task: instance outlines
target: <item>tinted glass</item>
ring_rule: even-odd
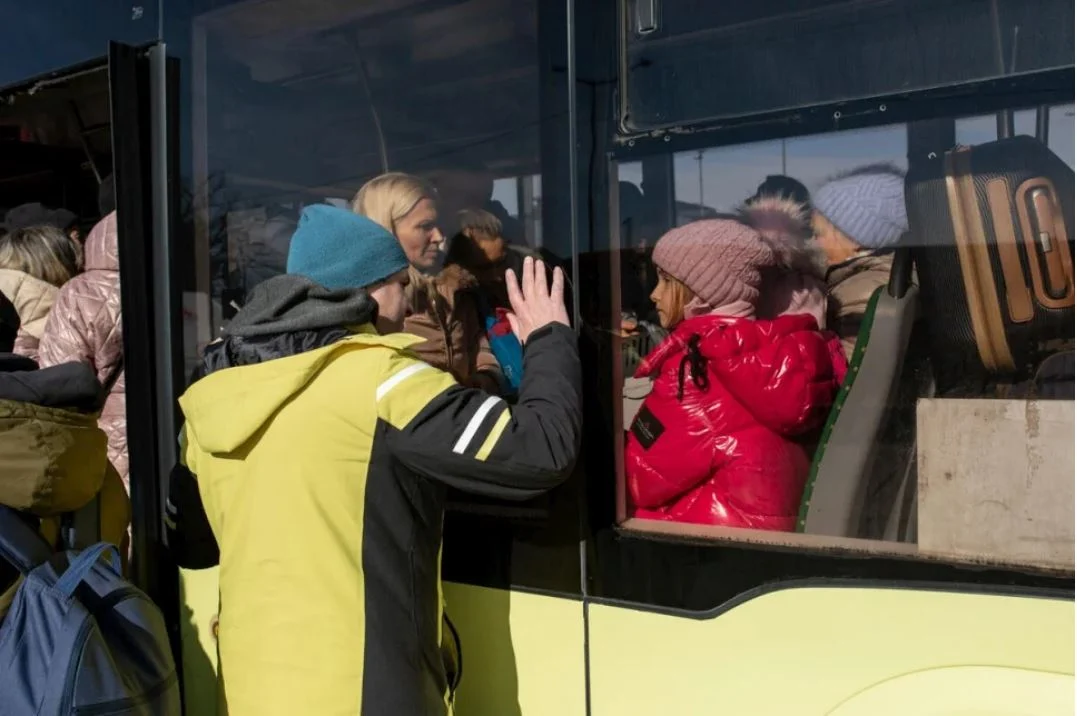
[[[176,23],[174,35],[190,32],[190,75],[189,150],[182,162],[191,179],[187,219],[193,235],[195,287],[188,295],[189,360],[216,334],[236,303],[258,282],[284,270],[289,240],[302,207],[327,202],[346,207],[365,181],[387,170],[420,174],[434,182],[442,196],[441,221],[460,208],[487,208],[502,219],[509,240],[537,248],[542,247],[539,76],[535,3],[498,3],[496,8],[444,4],[397,11],[376,4],[339,1],[320,5],[316,13],[297,2],[233,3]],[[566,247],[546,247],[561,253]]]
[[[610,275],[611,300],[588,314],[613,384],[603,402],[619,483],[591,499],[612,501],[622,528],[660,540],[674,536],[807,549],[859,549],[912,557],[930,556],[1072,570],[1072,481],[1040,470],[1072,462],[1072,445],[1058,419],[1072,408],[1072,313],[1073,105],[1013,110],[1014,139],[998,140],[997,116],[968,116],[649,156],[612,165],[619,188],[612,250],[601,269]],[[656,264],[654,246],[671,228],[736,212],[759,193],[789,192],[794,180],[801,185],[805,223],[798,225],[786,211],[770,214],[771,244],[781,247],[780,272],[761,278],[758,302],[746,319],[731,306],[700,306],[693,285],[710,290],[695,266],[670,247],[664,255],[665,278]],[[747,338],[733,349],[732,326],[791,319],[811,314],[840,356],[821,362],[800,355],[772,365],[764,402],[749,387],[760,375],[736,369],[742,362],[764,367],[771,338]],[[940,444],[941,425],[964,425],[967,436],[1003,433],[1026,418],[1005,411],[1032,397],[1050,403],[1033,432],[993,443],[1001,451],[973,477],[970,468],[989,446],[965,453],[958,468],[943,468],[954,452]],[[984,315],[996,314],[1014,365],[1008,368],[984,364],[982,333],[966,310],[970,264],[958,255],[971,240],[985,243]],[[769,411],[791,398],[780,386],[799,370],[829,384],[814,418],[793,428],[771,422]],[[996,503],[1012,510],[1033,509],[1025,523],[994,517],[1000,533],[1020,536],[998,540],[966,521]],[[962,210],[966,224],[952,220],[955,200],[943,188],[964,156],[972,162]],[[848,522],[829,522],[820,506],[836,484],[848,484]],[[598,539],[599,550],[610,549],[606,586],[621,579],[617,547],[635,544]],[[786,296],[785,271],[799,279],[788,309],[768,315],[766,299]],[[791,479],[784,524],[768,523],[782,498],[777,485]],[[669,570],[654,583],[683,589],[693,580]],[[1052,462],[1036,458],[1040,439],[1051,443]],[[668,282],[681,281],[688,295],[669,299]],[[767,457],[782,449],[792,458],[780,464]],[[1009,479],[1027,473],[1036,489]],[[692,242],[720,229],[699,227]],[[979,400],[998,400],[988,416]],[[858,428],[877,420],[867,440]],[[818,286],[819,302],[794,297],[812,295]],[[936,144],[924,151],[925,133]],[[700,371],[710,382],[693,382]]]
[[[334,0],[313,5],[295,0],[203,3],[198,8],[165,6],[168,49],[184,59],[184,88],[180,254],[185,263],[184,354],[190,370],[256,284],[284,271],[291,237],[303,207],[324,202],[347,208],[364,182],[386,171],[407,172],[429,179],[439,191],[438,222],[448,237],[459,209],[484,209],[500,219],[507,243],[567,260],[570,255],[567,220],[543,204],[543,189],[553,184],[551,162],[540,151],[540,135],[559,137],[546,151],[564,153],[560,141],[568,136],[564,109],[563,54],[539,44],[543,31],[563,39],[563,17],[549,20],[537,1],[384,3]],[[444,573],[447,579],[480,584],[509,584],[572,591],[579,589],[577,502],[569,487],[570,492],[511,507],[453,494],[445,529]]]
[[[623,122],[630,131],[913,91],[1074,65],[1074,5],[1063,0],[950,0],[882,0],[867,2],[796,0],[762,3],[707,2],[700,0],[626,0]],[[639,34],[638,6],[654,4],[660,9],[656,31]]]
[[[4,19],[0,31],[0,45],[3,49],[4,60],[0,67],[0,87],[16,83],[57,70],[106,56],[109,41],[138,45],[156,40],[158,36],[158,0],[122,2],[84,2],[80,0],[44,0],[40,2],[24,2],[20,0],[0,0],[0,18]]]

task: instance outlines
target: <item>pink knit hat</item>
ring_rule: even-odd
[[[709,219],[690,223],[667,232],[657,243],[654,249],[652,259],[658,267],[687,286],[695,295],[712,309],[743,301],[755,307],[759,296],[762,269],[773,265],[775,261],[773,250],[753,228],[731,219]]]

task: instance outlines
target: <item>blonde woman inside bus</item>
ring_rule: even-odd
[[[353,211],[374,221],[392,232],[400,243],[410,263],[407,293],[408,311],[405,323],[405,331],[426,339],[413,349],[425,362],[450,373],[463,385],[494,393],[499,392],[502,384],[501,370],[480,322],[476,294],[480,284],[472,274],[457,264],[440,269],[445,238],[438,227],[437,193],[432,185],[418,177],[401,173],[387,173],[372,179],[360,189],[352,203]]]
[[[13,352],[37,361],[39,345],[46,321],[61,287],[81,271],[81,250],[78,244],[62,230],[53,226],[41,225],[18,229],[0,238],[0,290],[16,308],[21,322],[15,342]]]

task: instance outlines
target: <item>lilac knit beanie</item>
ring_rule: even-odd
[[[672,229],[658,241],[653,252],[653,261],[662,270],[683,283],[699,298],[713,309],[738,301],[744,301],[756,306],[761,280],[761,269],[775,264],[775,257],[771,248],[753,228],[731,219],[708,219],[694,222]]]
[[[882,164],[861,167],[833,178],[817,190],[813,198],[815,209],[850,239],[861,247],[876,250],[884,250],[894,247],[909,228],[906,214],[904,176],[900,169],[891,165]]]

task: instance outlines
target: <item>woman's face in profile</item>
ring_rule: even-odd
[[[410,263],[419,270],[425,270],[434,267],[438,260],[441,246],[445,240],[437,225],[438,212],[434,201],[425,197],[402,219],[396,222],[396,235]]]

